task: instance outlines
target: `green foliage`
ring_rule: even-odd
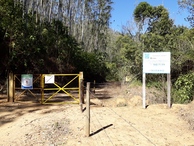
[[[116,45],[117,47],[117,52],[124,52],[125,55],[117,54],[119,59],[112,64],[114,68],[120,60],[123,64],[122,68],[126,68],[127,66],[126,64],[130,64],[130,66],[135,66],[135,68],[130,68],[128,71],[132,74],[136,74],[141,73],[142,69],[142,52],[160,52],[171,51],[171,71],[172,87],[174,87],[173,92],[175,101],[180,103],[189,102],[193,99],[192,95],[193,91],[193,79],[189,80],[189,78],[194,78],[190,76],[180,76],[180,74],[187,74],[194,69],[194,58],[193,60],[194,50],[193,29],[189,29],[185,27],[181,26],[175,26],[172,19],[170,19],[168,10],[161,6],[152,6],[145,2],[141,2],[134,11],[134,19],[137,24],[138,30],[134,36],[130,35],[128,39],[125,38],[129,35],[125,34],[119,38]],[[146,77],[148,87],[153,87],[163,91],[166,93],[166,78],[162,75],[153,75],[151,74]],[[123,56],[124,60],[123,58],[119,56]],[[178,94],[180,96],[175,96]]]
[[[158,34],[163,36],[170,33],[170,28],[172,27],[173,23],[172,19],[169,18],[169,12],[162,6],[152,6],[146,2],[140,2],[136,8],[135,7],[134,14],[133,12],[135,22],[138,23],[139,29],[142,30],[144,25],[148,26],[146,27],[148,28],[144,30],[143,33],[146,32],[150,32]]]
[[[109,59],[111,59],[107,61],[107,67],[111,70],[110,73],[111,77],[121,82],[126,75],[130,75],[134,76],[139,79],[141,79],[142,67],[142,52],[164,52],[168,51],[171,52],[171,76],[173,91],[173,98],[175,102],[183,103],[190,102],[193,98],[194,82],[194,78],[193,73],[189,72],[194,70],[194,58],[193,60],[194,52],[194,30],[182,26],[178,26],[174,25],[172,20],[169,16],[169,11],[163,7],[165,6],[152,6],[145,2],[143,2],[138,5],[134,11],[134,19],[136,23],[137,27],[137,31],[134,35],[133,30],[127,30],[128,32],[121,35],[115,34],[117,37],[116,41],[112,42],[114,45],[114,47],[111,46],[112,52],[109,52]],[[162,75],[155,75],[151,74],[146,77],[147,86],[151,88],[155,88],[162,91],[166,94],[166,76]],[[126,28],[132,28],[132,25]],[[139,74],[139,76],[135,76]]]
[[[144,22],[146,19],[147,18],[151,17],[151,14],[153,10],[152,6],[146,2],[143,2],[139,3],[137,7],[135,9],[133,14],[136,22],[140,22],[144,23]]]
[[[140,55],[141,54],[137,53],[139,49],[138,49],[137,45],[130,37],[125,35],[126,36],[119,35],[121,36],[118,36],[114,43],[115,46],[112,51],[110,55],[109,53],[109,57],[111,60],[106,62],[106,64],[110,71],[110,73],[108,77],[108,80],[115,80],[120,81],[124,79],[127,75],[131,74],[131,70],[135,71],[137,69],[140,62],[138,59],[138,58]]]
[[[152,16],[150,19],[149,25],[148,28],[148,32],[150,32],[161,35],[162,36],[164,36],[168,34],[171,34],[171,29],[173,25],[173,20],[169,18],[169,13],[163,6],[160,6],[152,8],[154,9]]]
[[[181,103],[187,103],[193,100],[194,86],[194,73],[192,72],[184,75],[180,75],[176,81],[175,84],[175,88],[173,92],[174,94],[173,96],[174,102]]]
[[[23,13],[24,11],[23,6],[18,3],[16,3],[12,0],[0,0],[0,21],[0,39],[1,51],[0,56],[3,58],[0,58],[1,63],[0,65],[0,69],[6,71],[12,71],[15,73],[70,73],[75,72],[84,71],[85,77],[93,78],[98,77],[104,80],[106,75],[107,69],[105,66],[104,60],[105,56],[104,53],[99,53],[98,51],[90,53],[84,51],[84,46],[79,44],[70,34],[69,29],[62,22],[57,20],[53,20],[49,22],[45,20],[42,22],[36,21],[36,16],[31,14]]]
[[[74,66],[76,66],[76,70],[79,71],[83,71],[84,73],[84,79],[87,81],[91,81],[96,80],[98,82],[104,82],[105,80],[105,78],[109,72],[108,68],[106,67],[105,60],[105,54],[102,53],[97,51],[95,52],[88,53],[83,51],[79,51],[74,57],[73,62],[74,62]]]

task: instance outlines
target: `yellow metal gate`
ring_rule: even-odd
[[[53,104],[72,103],[83,103],[83,90],[82,86],[83,80],[83,72],[78,73],[80,74],[42,74],[34,75],[33,73],[33,86],[35,86],[31,89],[23,89],[21,88],[22,80],[21,82],[22,75],[20,74],[14,75],[14,101],[19,100],[21,96],[22,97],[26,95],[24,94],[28,92],[35,98],[32,98],[38,100],[43,104]],[[16,91],[17,89],[17,94],[15,93]]]
[[[42,87],[41,94],[41,103],[44,104],[51,104],[56,103],[60,104],[65,103],[80,103],[81,95],[81,84],[83,77],[83,73],[81,72],[78,74],[43,74],[41,78],[41,89]],[[64,84],[62,84],[59,82],[60,78],[58,77],[63,77],[68,78],[67,82]],[[59,78],[58,80],[56,79]],[[51,80],[53,81],[50,81]],[[73,83],[75,84],[72,84]]]

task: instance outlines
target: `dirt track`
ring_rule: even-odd
[[[1,115],[0,136],[1,138],[0,145],[9,146],[15,146],[22,145],[26,146],[30,145],[37,146],[42,145],[49,146],[64,145],[75,146],[79,145],[84,146],[90,145],[101,146],[132,146],[130,145],[150,146],[154,145],[159,146],[189,146],[194,145],[194,131],[189,129],[189,124],[180,117],[180,112],[187,109],[188,106],[182,105],[175,105],[170,109],[166,108],[166,105],[150,105],[146,110],[139,106],[113,107],[109,106],[105,107],[95,106],[91,106],[91,137],[85,137],[85,129],[86,125],[85,112],[81,113],[78,105],[66,105],[44,106],[33,104],[27,104],[15,103],[13,104],[8,104],[1,106]]]
[[[43,105],[29,101],[10,103],[5,102],[5,98],[0,96],[0,146],[49,146],[106,146],[132,146],[136,145],[143,146],[194,146],[194,102],[187,105],[178,105],[174,104],[170,110],[166,104],[153,104],[164,100],[157,95],[162,95],[160,94],[148,95],[150,104],[147,109],[142,109],[141,91],[141,87],[122,88],[117,86],[115,87],[110,87],[101,89],[91,96],[91,114],[90,137],[86,137],[86,112],[81,113],[79,105],[72,104],[58,105]]]

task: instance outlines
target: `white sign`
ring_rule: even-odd
[[[24,89],[33,89],[33,75],[31,74],[22,74],[21,77],[21,88]]]
[[[170,60],[171,56],[170,52],[144,52],[143,55],[143,73],[163,73],[165,74],[170,73],[170,62],[171,62]]]
[[[45,84],[53,84],[55,81],[55,76],[53,75],[45,75]]]

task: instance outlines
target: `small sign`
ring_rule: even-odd
[[[33,89],[33,75],[31,74],[22,74],[21,77],[21,89]]]
[[[126,76],[125,79],[126,82],[129,82],[130,80],[130,76]]]
[[[45,84],[53,84],[55,81],[55,76],[53,75],[45,75]]]
[[[171,62],[170,60],[171,56],[170,52],[144,52],[143,55],[143,73],[170,73],[170,62]]]

